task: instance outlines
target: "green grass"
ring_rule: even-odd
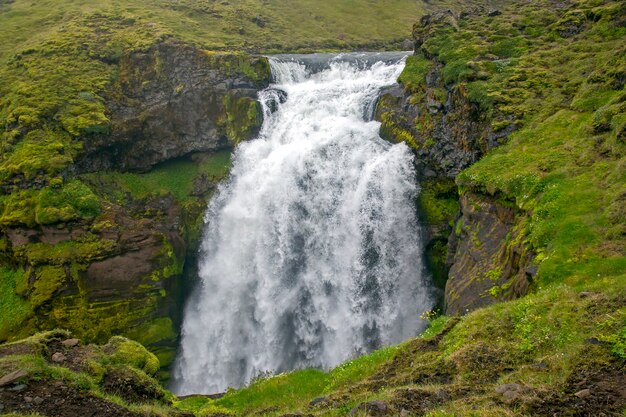
[[[27,278],[25,276],[26,272],[21,270],[13,270],[4,266],[0,268],[0,293],[3,297],[0,297],[0,340],[4,340],[11,335],[21,333],[19,328],[24,322],[32,316],[33,312],[30,303],[24,298],[18,295],[15,288]]]
[[[164,195],[169,193],[182,203],[190,199],[193,188],[193,180],[200,175],[205,174],[209,181],[216,182],[225,178],[231,167],[231,155],[229,150],[224,150],[204,157],[197,163],[189,159],[185,158],[163,163],[145,174],[112,172],[91,174],[84,175],[88,180],[104,179],[111,182],[123,193],[128,192],[136,199],[140,199],[155,195]]]

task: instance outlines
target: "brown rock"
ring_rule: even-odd
[[[76,338],[71,338],[73,339],[68,339],[60,343],[63,345],[67,347],[73,347],[77,346],[80,342],[80,340]]]
[[[522,387],[518,384],[512,383],[511,384],[507,384],[501,385],[495,388],[495,392],[501,394],[503,394],[507,392],[515,391],[519,391]]]
[[[584,389],[575,393],[574,395],[579,398],[586,398],[590,396],[591,396],[592,393],[590,389]]]
[[[28,374],[26,371],[22,370],[16,370],[0,378],[0,387],[1,387],[14,383],[27,376]]]
[[[517,298],[526,294],[532,280],[532,268],[527,268],[533,261],[534,253],[524,246],[524,241],[513,245],[519,233],[516,227],[522,220],[523,214],[514,207],[505,206],[489,196],[467,192],[460,198],[461,210],[460,226],[452,235],[450,239],[455,240],[454,249],[449,255],[453,257],[445,292],[446,315],[464,314],[475,309],[497,302]]]
[[[57,352],[53,354],[51,358],[52,362],[59,363],[61,363],[65,361],[66,360],[66,356],[62,353],[61,352]]]

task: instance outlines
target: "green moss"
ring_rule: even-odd
[[[398,81],[405,87],[406,91],[414,94],[424,90],[427,74],[431,71],[434,66],[433,61],[427,59],[422,55],[417,55],[409,56],[406,60],[406,64],[398,79]]]
[[[198,155],[193,158],[182,158],[160,164],[147,173],[142,174],[113,172],[103,172],[83,175],[83,178],[106,197],[113,198],[119,203],[123,203],[126,193],[130,193],[133,199],[143,199],[152,196],[171,194],[181,203],[190,203],[194,201],[192,196],[194,180],[204,174],[208,181],[216,183],[227,176],[231,166],[231,154],[229,150],[225,150],[205,155]]]
[[[158,371],[160,366],[158,358],[138,343],[120,336],[113,336],[103,348],[107,355],[103,360],[104,364],[123,364],[128,365],[145,372],[149,375],[153,375]]]
[[[46,315],[39,315],[36,322],[37,328],[70,328],[75,335],[88,341],[103,342],[114,334],[118,334],[128,331],[148,317],[159,308],[161,297],[155,289],[138,291],[137,297],[112,301],[90,302],[81,294],[52,299]]]
[[[447,239],[435,239],[426,247],[425,254],[426,262],[428,269],[432,275],[432,281],[437,288],[444,289],[447,280],[448,270],[446,263],[447,255],[448,254]]]
[[[68,135],[45,129],[39,129],[29,131],[0,164],[0,182],[7,182],[12,178],[21,175],[27,180],[31,180],[44,173],[50,176],[57,174],[70,163],[80,147],[80,143],[72,142]]]
[[[73,240],[63,241],[56,244],[40,243],[28,244],[14,249],[15,253],[18,257],[22,257],[27,260],[29,264],[34,265],[48,264],[61,265],[73,263],[88,263],[103,259],[112,253],[117,249],[117,244],[114,240],[101,239],[94,235],[87,235],[79,240]]]
[[[172,321],[169,317],[161,317],[143,323],[125,334],[130,338],[139,342],[144,345],[150,345],[165,340],[175,340],[177,336],[176,330],[175,332]]]
[[[439,180],[425,180],[420,183],[421,189],[418,198],[418,209],[420,214],[427,223],[434,224],[452,224],[459,210],[458,196],[456,186],[453,180],[449,179],[441,179]]]
[[[6,267],[0,267],[0,340],[3,341],[9,338],[22,335],[24,331],[28,331],[24,324],[32,315],[33,313],[31,304],[23,297],[19,295],[17,287],[21,283],[28,282],[27,272],[22,270],[13,270]]]
[[[262,121],[262,110],[259,103],[255,100],[247,97],[240,97],[237,93],[229,92],[223,98],[223,105],[224,113],[219,121],[220,124],[223,128],[228,139],[235,145],[246,139],[250,139],[253,134],[260,128]]]
[[[34,307],[37,307],[48,301],[63,284],[67,277],[65,269],[63,266],[46,266],[41,267],[36,270],[32,293],[30,294],[29,299]]]

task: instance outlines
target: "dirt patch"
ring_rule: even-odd
[[[443,363],[433,367],[430,360],[422,358],[416,361],[417,357],[431,354],[435,359],[441,339],[458,323],[459,318],[454,318],[449,320],[443,330],[435,336],[429,339],[415,339],[409,342],[405,348],[398,352],[390,362],[381,366],[379,370],[366,381],[373,386],[394,386],[403,385],[409,383],[449,383],[452,379],[452,372]]]
[[[59,365],[70,369],[75,372],[80,372],[85,371],[85,360],[94,354],[93,352],[93,348],[89,346],[82,346],[78,345],[74,346],[67,346],[62,343],[62,340],[51,340],[46,345],[43,354],[47,361],[55,365]],[[56,363],[52,358],[55,353],[61,353],[65,358],[62,362]]]
[[[598,417],[621,416],[626,404],[626,359],[615,359],[603,363],[597,362],[577,366],[567,379],[563,392],[556,392],[540,393],[532,400],[525,407],[530,415],[541,417],[551,417],[555,415],[573,417]],[[589,350],[588,354],[593,354]]]
[[[107,417],[111,416],[122,417],[130,417],[141,416],[141,414],[134,413],[116,404],[80,391],[61,382],[39,381],[32,381],[23,389],[18,391],[5,389],[0,391],[0,402],[4,407],[3,412],[39,413],[45,416],[56,417]]]
[[[390,403],[398,410],[405,410],[420,415],[424,413],[428,410],[437,406],[450,398],[450,396],[446,391],[442,390],[434,392],[418,389],[400,389],[394,393],[394,399]]]

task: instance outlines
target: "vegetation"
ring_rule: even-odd
[[[177,411],[171,407],[173,396],[161,387],[153,377],[159,366],[158,359],[139,344],[121,337],[114,337],[106,345],[82,345],[78,342],[67,344],[70,334],[65,331],[55,330],[36,334],[28,338],[11,343],[0,345],[0,374],[4,376],[14,372],[21,372],[21,377],[7,387],[14,388],[3,392],[3,402],[17,405],[18,412],[8,415],[46,415],[52,405],[57,413],[112,413],[116,415],[129,415],[128,411],[138,412],[142,415],[168,416],[177,415]],[[24,403],[21,391],[25,389],[28,394],[46,399],[41,402]],[[53,354],[62,355],[62,360],[52,360]],[[35,414],[21,414],[25,411]]]
[[[592,415],[624,413],[622,372],[626,364],[626,168],[625,17],[622,2],[607,0],[573,0],[558,8],[548,1],[526,2],[512,0],[492,2],[498,13],[463,2],[469,13],[459,16],[457,1],[439,2],[438,6],[455,10],[428,26],[416,25],[421,51],[409,59],[400,79],[415,106],[429,99],[442,104],[452,91],[464,98],[495,133],[515,130],[506,141],[451,181],[425,181],[418,203],[424,222],[454,230],[458,193],[479,193],[524,213],[516,229],[519,239],[536,254],[538,274],[527,297],[481,309],[459,318],[429,316],[432,324],[421,337],[352,360],[330,371],[303,370],[262,379],[215,400],[197,396],[173,403],[198,415],[282,415],[288,412],[340,417],[370,401],[383,400],[393,411],[433,417],[469,415],[482,417],[566,414],[575,408]],[[0,207],[0,229],[84,229],[83,235],[12,247],[3,233],[0,239],[0,340],[18,339],[39,328],[70,327],[88,340],[105,341],[120,330],[152,348],[158,358],[130,340],[115,336],[107,345],[86,351],[85,367],[77,371],[51,364],[46,354],[69,334],[52,332],[0,347],[0,374],[26,368],[32,381],[62,380],[76,390],[134,411],[154,415],[174,415],[171,396],[151,379],[161,363],[171,362],[177,329],[171,317],[156,317],[167,291],[154,282],[181,273],[184,262],[164,236],[152,276],[147,275],[132,298],[91,303],[78,277],[89,265],[121,250],[109,234],[167,220],[159,201],[170,198],[183,213],[183,234],[189,246],[197,244],[207,194],[230,169],[230,151],[191,156],[160,164],[147,173],[104,172],[76,175],[72,168],[87,143],[112,129],[105,100],[107,89],[119,81],[119,62],[129,50],[145,50],[156,42],[173,36],[213,51],[239,51],[230,55],[206,52],[206,60],[221,70],[246,74],[253,82],[269,69],[259,60],[253,67],[240,51],[295,51],[398,45],[411,23],[434,6],[407,0],[373,2],[253,1],[111,1],[43,1],[35,7],[23,0],[0,2]],[[234,145],[259,125],[255,101],[225,95],[222,123]],[[410,121],[383,115],[383,135],[420,151],[433,145],[432,138],[417,142],[412,132],[432,128],[433,120],[427,112]],[[138,404],[106,387],[107,374],[147,387],[151,400]],[[440,239],[426,250],[439,287],[444,285],[446,248]],[[433,69],[441,73],[443,85],[427,93],[426,76]],[[503,270],[495,268],[482,274],[495,282]],[[54,296],[70,286],[77,292],[61,299]],[[137,223],[118,223],[122,212]],[[590,386],[591,398],[574,395]],[[494,287],[491,295],[498,298],[506,288]],[[2,354],[13,349],[27,349],[26,353]]]

